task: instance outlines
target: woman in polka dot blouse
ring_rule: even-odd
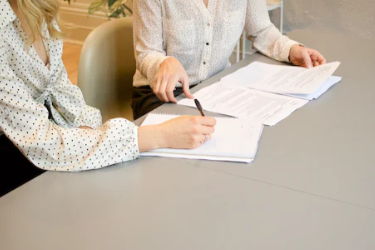
[[[132,105],[135,119],[165,102],[176,102],[175,96],[183,93],[188,97],[192,97],[188,87],[198,84],[229,66],[229,59],[244,29],[248,39],[252,40],[254,48],[268,56],[280,61],[290,62],[296,65],[307,67],[317,66],[325,63],[324,57],[317,51],[303,47],[296,42],[281,34],[278,30],[270,21],[265,0],[133,0],[134,17],[135,51],[137,70],[134,78],[133,103]]]
[[[61,58],[62,52],[61,36],[56,20],[59,4],[59,0],[8,0],[0,0],[0,150],[1,154],[0,185],[0,196],[10,190],[39,174],[44,170],[69,171],[77,171],[95,169],[138,158],[140,152],[163,147],[178,148],[195,148],[210,137],[214,130],[215,119],[206,117],[181,117],[159,125],[138,128],[133,123],[121,118],[111,120],[102,125],[100,111],[85,104],[81,91],[69,81]]]

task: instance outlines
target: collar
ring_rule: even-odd
[[[13,22],[13,21],[17,19],[17,17],[9,3],[8,0],[0,0],[0,30],[1,30],[9,24]]]

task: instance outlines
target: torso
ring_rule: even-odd
[[[40,58],[46,66],[49,66],[49,60],[48,55],[41,36],[38,36],[38,37],[34,43],[33,42],[33,46]],[[22,24],[22,21],[21,22]]]
[[[7,64],[4,75],[9,76],[6,80],[12,83],[10,84],[4,83],[1,79],[2,97],[6,94],[7,98],[15,98],[11,91],[17,88],[17,102],[27,102],[22,106],[34,109],[40,105],[47,106],[49,118],[56,125],[66,128],[78,127],[81,122],[77,117],[81,114],[91,112],[84,102],[82,94],[78,87],[73,85],[69,80],[62,59],[62,40],[57,38],[51,37],[46,22],[41,28],[41,34],[30,49],[26,44],[28,31],[21,22],[19,12],[16,13],[8,1],[0,0],[0,10],[4,9],[4,11],[0,11],[0,54],[3,64]],[[85,115],[89,120],[89,117],[99,117],[98,115]],[[86,120],[83,124],[91,124],[91,121]],[[33,100],[30,102],[26,99],[31,97]],[[49,56],[49,67],[47,64]],[[3,133],[0,128],[0,135]],[[98,118],[97,122],[102,121]]]
[[[192,0],[188,1],[184,0],[160,0],[161,6],[155,3],[149,4],[154,8],[160,8],[162,25],[155,36],[150,33],[146,35],[138,35],[144,39],[161,39],[153,43],[158,44],[162,44],[162,49],[167,56],[172,56],[178,59],[185,69],[190,78],[190,85],[197,84],[224,69],[229,65],[229,59],[244,29],[247,6],[249,0]],[[133,85],[137,87],[151,84],[152,80],[147,78],[137,70],[134,80]],[[141,19],[135,15],[135,23],[138,23],[138,30],[147,29],[147,24],[142,24]],[[141,8],[141,12],[145,15],[147,9]]]

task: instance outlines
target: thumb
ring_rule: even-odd
[[[189,81],[188,77],[184,77],[182,83],[182,87],[183,91],[186,96],[187,97],[191,99],[195,97],[191,94],[189,87]]]
[[[308,69],[312,68],[312,62],[309,54],[307,50],[305,49],[303,50],[302,51],[302,56],[304,63]]]

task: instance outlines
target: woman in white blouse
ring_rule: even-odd
[[[140,152],[163,147],[180,148],[194,148],[209,139],[214,130],[215,119],[201,116],[183,117],[155,126],[136,127],[133,123],[121,118],[111,120],[102,125],[100,111],[85,104],[81,91],[69,81],[68,77],[61,58],[62,52],[61,34],[58,28],[57,19],[59,0],[0,0],[0,149],[1,155],[0,196],[37,175],[43,170],[72,171],[95,169],[138,158]]]
[[[310,67],[325,64],[325,59],[319,52],[304,47],[284,36],[280,32],[270,21],[265,0],[134,0],[134,43],[137,66],[133,84],[133,111],[136,118],[150,111],[165,102],[176,102],[175,96],[183,93],[188,97],[192,97],[189,88],[216,74],[229,66],[229,58],[244,29],[256,49],[262,53],[274,59],[305,67]]]

